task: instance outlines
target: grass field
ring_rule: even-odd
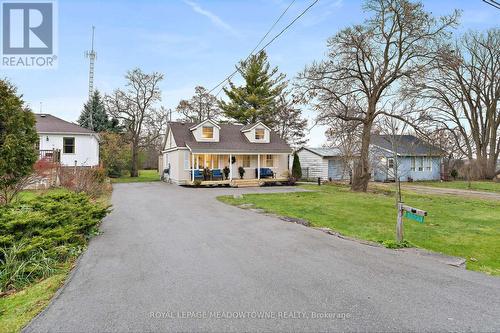
[[[469,190],[483,191],[494,192],[500,193],[500,182],[488,181],[472,181],[469,188],[469,183],[466,181],[450,181],[446,182],[434,181],[419,181],[410,184],[413,185],[419,185],[435,187],[444,188],[458,189]]]
[[[117,178],[111,178],[111,182],[114,183],[122,183],[143,182],[147,182],[160,181],[160,177],[157,171],[158,170],[140,170],[139,173],[139,177],[131,177],[128,175]]]
[[[404,203],[430,212],[423,224],[404,219],[405,239],[415,246],[450,255],[464,257],[467,261],[467,268],[495,275],[500,275],[500,205],[499,201],[474,200],[450,196],[420,195],[404,192]],[[281,215],[306,219],[315,227],[328,227],[345,235],[360,239],[381,242],[394,239],[396,214],[394,194],[389,191],[374,193],[353,193],[347,187],[331,185],[320,186],[306,185],[302,187],[315,192],[306,192],[271,194],[248,194],[239,199],[228,196],[219,197],[220,200],[229,204],[238,205],[245,203],[252,203],[258,208]]]

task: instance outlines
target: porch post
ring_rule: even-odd
[[[192,182],[194,182],[194,170],[195,162],[194,164],[195,160],[194,153],[190,154],[192,155],[191,160],[192,160],[191,169],[191,174]]]
[[[258,158],[257,169],[257,179],[260,179],[260,154],[257,154]]]
[[[229,165],[230,163],[229,167],[230,171],[229,177],[229,180],[232,181],[233,172],[232,169],[232,154],[230,154],[229,157]]]

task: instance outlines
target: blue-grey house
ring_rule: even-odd
[[[445,153],[443,150],[424,141],[412,135],[372,135],[370,152],[372,163],[372,176],[374,181],[394,181],[397,174],[401,181],[438,180],[441,178],[441,171],[442,159]]]
[[[372,134],[370,149],[370,156],[372,180],[377,181],[394,181],[397,173],[401,181],[418,180],[439,180],[441,176],[441,160],[446,152],[411,135],[399,135],[393,136]],[[350,174],[355,161],[356,157],[347,158],[338,147],[303,147],[297,151],[301,165],[303,177],[327,180],[349,180]]]

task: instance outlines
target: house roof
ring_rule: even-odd
[[[300,149],[304,149],[322,157],[332,157],[341,156],[341,152],[339,148],[333,147],[304,147]]]
[[[68,122],[52,115],[48,114],[35,114],[36,124],[36,131],[39,133],[60,133],[83,134],[95,134],[95,132],[70,122]]]
[[[418,138],[412,135],[371,135],[371,145],[379,147],[386,150],[393,151],[393,146],[393,141],[396,148],[397,155],[408,156],[440,156],[446,153],[445,151]]]
[[[220,128],[219,137],[219,142],[197,142],[190,129],[196,124],[191,123],[171,122],[169,126],[175,141],[178,147],[188,147],[194,152],[224,152],[228,153],[232,152],[237,153],[291,153],[291,148],[286,142],[271,130],[269,143],[254,143],[250,142],[242,131],[243,125],[229,124],[219,124]]]

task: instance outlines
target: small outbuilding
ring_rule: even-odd
[[[322,147],[313,148],[307,147],[303,147],[297,151],[302,169],[302,177],[306,179],[315,179],[320,178],[323,180],[349,180],[350,163],[343,157],[340,149],[333,147],[332,148]]]

